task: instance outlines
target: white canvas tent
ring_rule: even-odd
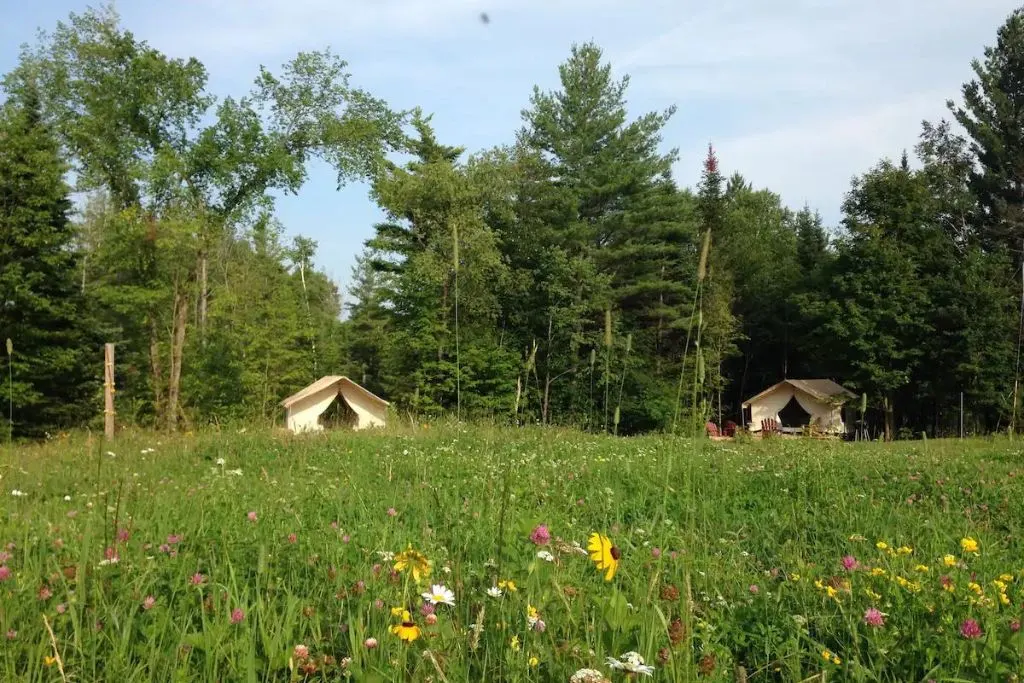
[[[794,423],[807,424],[824,433],[836,434],[845,432],[842,409],[844,403],[857,395],[829,379],[786,379],[768,388],[741,404],[745,414],[749,411],[748,430],[758,433],[762,428],[762,420],[776,420],[785,431],[799,431]]]
[[[341,399],[352,412],[351,426],[356,429],[385,425],[389,403],[356,383],[345,376],[326,376],[283,400],[280,404],[287,410],[287,428],[293,432],[316,431],[323,429],[320,418],[336,399]]]

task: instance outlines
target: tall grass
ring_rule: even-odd
[[[739,666],[750,681],[798,681],[825,674],[830,681],[1003,680],[1021,669],[1021,636],[1014,631],[1024,600],[1024,488],[1016,446],[1008,441],[855,444],[777,439],[763,443],[691,442],[687,451],[671,436],[616,439],[552,429],[490,430],[461,426],[416,432],[296,436],[253,433],[175,437],[131,433],[110,447],[77,437],[18,449],[2,463],[5,502],[0,531],[6,571],[0,584],[0,681],[60,681],[56,654],[69,680],[339,680],[346,671],[358,681],[567,681],[576,669],[591,667],[618,681],[605,660],[635,649],[655,668],[655,680],[734,680]],[[607,534],[621,551],[620,571],[609,583],[574,546],[595,531]],[[432,575],[418,584],[378,552],[399,552],[411,545],[432,560]],[[455,607],[438,606],[434,625],[421,612],[419,595],[440,582],[455,592]],[[390,632],[392,606],[407,606],[424,635],[409,645]],[[539,523],[550,529],[550,542],[536,546],[529,537]],[[966,639],[960,631],[967,619],[977,620],[982,637]],[[547,629],[529,628],[526,605],[535,606]],[[496,599],[485,591],[509,579],[517,585]],[[886,614],[882,628],[864,623],[869,608]],[[979,543],[977,555],[960,546],[967,536]],[[309,658],[297,657],[296,645],[308,647]]]

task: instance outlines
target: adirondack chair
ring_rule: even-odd
[[[774,418],[767,418],[762,420],[762,435],[773,434],[780,434],[781,430],[778,421]]]
[[[706,424],[706,431],[708,436],[712,438],[720,437],[719,427],[713,422],[709,420]]]
[[[730,420],[725,422],[723,431],[725,436],[730,437],[735,437],[738,426],[735,422]]]

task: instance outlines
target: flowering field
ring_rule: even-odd
[[[303,438],[261,434],[125,437],[111,446],[72,439],[0,454],[0,680],[44,681],[242,680],[491,681],[720,680],[1007,681],[1022,670],[1024,594],[1024,446],[1009,442],[913,442],[886,446],[812,442],[708,443],[657,437],[615,440],[559,431],[441,430],[412,435],[332,435]]]

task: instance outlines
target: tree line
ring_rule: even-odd
[[[1024,7],[1010,15],[949,110],[951,119],[924,124],[912,154],[881,161],[852,180],[838,226],[828,227],[811,207],[793,210],[769,189],[757,189],[738,173],[726,178],[710,145],[697,188],[684,188],[671,177],[678,151],[665,148],[663,131],[675,108],[630,117],[626,104],[629,77],[616,78],[597,44],[576,44],[559,68],[560,88],[531,94],[512,143],[473,153],[437,138],[429,115],[399,110],[351,84],[345,63],[329,51],[301,53],[276,72],[261,67],[248,96],[218,99],[207,90],[207,71],[197,59],[171,59],[126,30],[110,7],[73,15],[29,47],[4,81],[0,113],[0,336],[12,340],[0,401],[12,410],[14,435],[33,437],[101,420],[102,342],[118,344],[117,401],[120,420],[170,429],[233,421],[274,420],[282,397],[324,374],[346,374],[392,401],[402,415],[568,425],[612,433],[702,429],[705,420],[741,422],[740,402],[783,377],[830,377],[867,397],[873,429],[886,436],[955,434],[963,417],[971,433],[1018,429],[1020,352],[1024,306]],[[317,245],[306,237],[287,241],[274,213],[273,192],[298,192],[314,158],[331,163],[340,183],[364,178],[385,215],[354,267],[346,309],[337,286],[312,265]]]

